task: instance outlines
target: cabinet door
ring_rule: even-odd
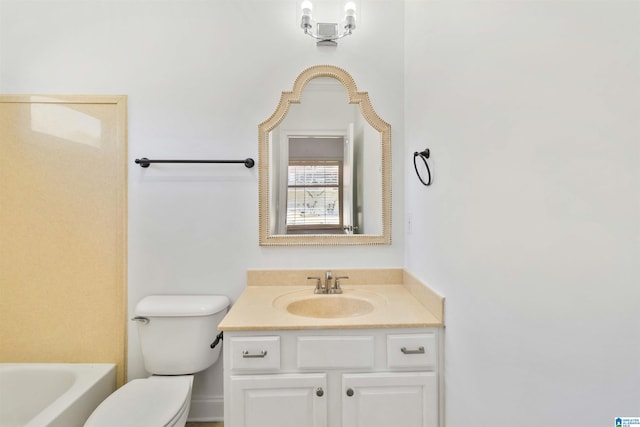
[[[343,406],[343,427],[386,427],[391,426],[414,427],[438,427],[438,411],[437,378],[435,372],[408,372],[398,373],[343,374],[342,402]]]
[[[230,386],[231,412],[225,419],[225,427],[327,427],[327,417],[326,374],[282,374],[280,375],[234,375],[230,377]]]

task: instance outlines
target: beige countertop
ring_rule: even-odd
[[[424,295],[420,292],[414,296],[414,287],[400,284],[343,285],[344,295],[375,294],[376,306],[371,312],[352,317],[326,318],[306,317],[290,313],[275,301],[297,296],[314,297],[313,285],[250,285],[243,292],[217,328],[224,331],[329,329],[443,327],[442,313],[435,313],[428,309],[429,303],[424,301]],[[340,298],[340,295],[325,295],[326,298]]]

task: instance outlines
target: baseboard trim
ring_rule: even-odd
[[[188,419],[189,422],[224,421],[224,400],[223,396],[204,396],[200,397],[192,398]]]

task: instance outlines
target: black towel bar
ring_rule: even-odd
[[[240,163],[244,164],[246,168],[251,168],[255,165],[255,161],[251,158],[249,158],[242,160],[154,160],[143,157],[139,159],[135,159],[135,163],[139,165],[144,168],[148,168],[151,163]]]

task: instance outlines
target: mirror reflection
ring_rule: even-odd
[[[300,104],[291,105],[285,119],[269,133],[269,141],[272,169],[271,192],[271,213],[270,233],[277,234],[382,234],[381,161],[380,134],[364,120],[358,105],[349,104],[346,89],[338,80],[328,77],[320,77],[313,80],[304,88]]]
[[[390,166],[384,159],[389,159],[390,143],[390,127],[374,113],[366,93],[356,92],[354,80],[343,70],[329,66],[318,66],[306,70],[296,79],[293,92],[284,92],[279,106],[274,115],[260,126],[260,243],[264,245],[313,244],[388,244],[390,239]]]

